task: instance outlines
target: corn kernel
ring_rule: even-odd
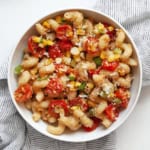
[[[78,106],[73,106],[72,105],[71,110],[76,110],[81,108]]]
[[[76,35],[85,35],[85,30],[81,29],[78,29],[76,33],[78,34]]]
[[[102,51],[100,55],[101,60],[102,59],[106,59],[107,58],[107,54],[106,51]]]
[[[54,44],[51,40],[49,40],[43,39],[42,42],[44,46],[48,46],[46,45],[50,46]]]
[[[49,29],[50,28],[50,24],[46,21],[44,21],[42,25],[47,28]]]
[[[93,83],[87,83],[86,87],[87,86],[90,90],[91,89],[94,87]]]
[[[80,82],[75,82],[75,87],[78,87],[82,84]]]
[[[33,42],[38,43],[40,43],[41,39],[41,37],[33,36],[32,38]]]

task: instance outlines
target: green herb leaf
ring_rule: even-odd
[[[102,62],[101,58],[98,56],[99,57],[94,57],[93,60],[97,66],[100,66]]]
[[[74,81],[75,80],[75,76],[70,75],[69,78],[70,81]]]
[[[18,75],[21,74],[22,70],[23,70],[21,65],[19,65],[15,67],[14,72],[14,73]]]
[[[78,90],[83,91],[84,90],[86,86],[86,82],[82,82],[80,86],[79,85]]]

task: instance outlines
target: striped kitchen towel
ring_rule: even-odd
[[[91,142],[81,143],[68,143],[55,140],[42,135],[36,131],[31,127],[27,124],[24,121],[17,112],[12,102],[8,89],[6,75],[7,77],[7,63],[0,67],[0,126],[0,150],[21,150],[19,149],[28,150],[68,150],[116,150],[116,136],[114,132],[107,136],[103,138]],[[113,17],[121,23],[129,32],[132,36],[135,41],[140,52],[141,57],[143,65],[143,85],[150,85],[150,49],[149,51],[150,44],[150,0],[98,0],[95,6],[95,10],[96,9],[105,13]]]

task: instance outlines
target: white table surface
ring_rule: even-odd
[[[35,21],[51,12],[61,8],[82,7],[92,8],[95,4],[96,0],[41,0],[0,0],[0,20],[1,18],[0,25],[0,64],[7,59],[12,49],[16,46],[17,42],[21,36],[26,30],[29,26],[33,24]],[[149,135],[150,137],[150,120],[149,116],[150,112],[150,99],[149,101],[150,93],[150,87],[144,87],[142,90],[141,95],[139,99],[139,101],[131,115],[129,117],[123,125],[118,129],[117,130],[117,150],[149,150],[150,148]]]

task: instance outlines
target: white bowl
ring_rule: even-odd
[[[141,90],[142,78],[142,68],[140,60],[138,51],[135,45],[135,44],[129,34],[119,23],[109,16],[100,12],[94,10],[86,9],[80,9],[76,8],[78,9],[66,9],[54,12],[39,20],[38,22],[41,22],[49,18],[52,18],[65,12],[71,10],[78,10],[84,13],[85,16],[92,18],[97,21],[100,21],[105,22],[111,24],[116,27],[120,28],[126,33],[127,41],[128,42],[132,44],[134,50],[133,55],[134,58],[138,61],[138,65],[133,71],[134,78],[131,89],[131,98],[129,103],[128,108],[121,112],[119,118],[107,129],[103,129],[102,127],[98,127],[97,129],[92,132],[76,131],[77,132],[65,133],[63,134],[58,136],[48,133],[46,129],[47,125],[42,121],[35,123],[32,119],[32,117],[31,112],[17,103],[16,102],[13,95],[14,92],[17,87],[17,82],[16,77],[14,74],[14,68],[19,64],[20,64],[23,54],[23,50],[27,45],[27,41],[28,37],[36,33],[36,31],[34,25],[31,26],[22,37],[20,41],[18,43],[16,47],[13,51],[11,56],[10,57],[8,71],[8,80],[9,90],[11,94],[12,100],[16,108],[24,120],[31,126],[39,132],[51,138],[52,138],[63,141],[72,142],[81,142],[90,141],[96,139],[101,138],[109,134],[113,131],[117,129],[120,125],[124,123],[124,122],[131,113],[135,106],[138,100],[139,95]]]

